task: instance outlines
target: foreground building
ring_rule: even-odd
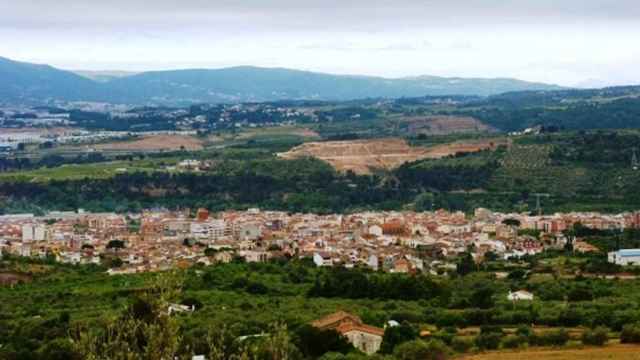
[[[353,346],[363,352],[369,355],[376,353],[381,346],[384,330],[380,328],[364,324],[358,316],[342,311],[328,315],[321,319],[312,322],[312,326],[322,330],[334,330],[346,337]]]

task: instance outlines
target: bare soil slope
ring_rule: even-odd
[[[300,145],[285,153],[278,154],[279,158],[290,159],[305,157],[314,157],[327,162],[339,171],[351,170],[359,174],[365,174],[370,173],[372,169],[384,169],[388,170],[398,167],[404,163],[427,158],[440,158],[458,153],[473,152],[486,149],[495,148],[499,143],[495,141],[486,140],[469,142],[458,142],[426,148],[409,146],[404,139],[376,139],[372,140],[311,142]]]

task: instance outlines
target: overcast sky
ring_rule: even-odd
[[[188,0],[0,0],[0,55],[19,60],[51,64],[65,69],[138,71],[195,67],[212,68],[240,65],[282,67],[345,74],[361,74],[394,77],[421,75],[480,77],[511,77],[566,85],[603,84],[640,84],[640,0],[324,0],[250,0],[246,1]]]

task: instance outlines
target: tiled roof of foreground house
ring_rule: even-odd
[[[384,329],[364,324],[358,316],[343,311],[339,311],[323,318],[310,323],[315,327],[319,328],[323,330],[330,329],[335,329],[338,333],[344,334],[355,330],[380,336],[384,335]]]
[[[313,321],[311,324],[315,327],[319,328],[323,330],[328,329],[333,329],[337,328],[341,324],[347,322],[351,322],[357,324],[362,324],[362,320],[358,316],[348,313],[344,311],[338,311],[338,312],[328,315],[318,320]]]
[[[380,336],[384,336],[384,329],[364,324],[343,323],[335,329],[336,331],[342,334],[345,334],[352,331],[358,331],[372,334]]]

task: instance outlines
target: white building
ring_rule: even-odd
[[[320,267],[321,266],[332,266],[333,264],[332,258],[330,254],[323,252],[316,252],[313,257],[313,260],[316,265],[316,266]]]
[[[22,242],[40,241],[44,241],[46,236],[46,229],[45,225],[39,224],[23,224],[22,227]]]
[[[221,238],[225,237],[226,224],[224,220],[214,219],[204,222],[197,222],[191,223],[190,228],[190,232],[194,237],[198,239],[217,240]]]
[[[624,266],[629,265],[640,265],[640,249],[625,249],[612,252],[608,252],[608,261],[615,264]]]
[[[511,290],[507,296],[507,299],[511,301],[532,301],[534,297],[535,296],[531,293],[527,291],[524,290],[520,290],[512,293]]]

